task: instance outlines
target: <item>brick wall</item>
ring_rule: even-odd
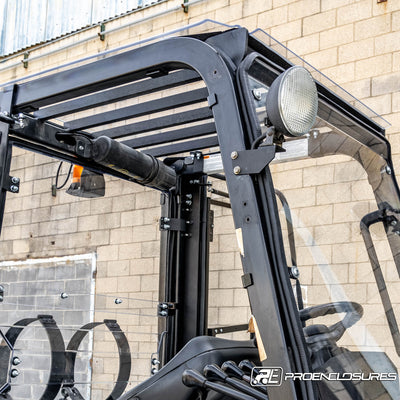
[[[51,191],[58,163],[45,157],[15,149],[12,167],[13,174],[22,178],[20,195],[9,195],[0,247],[2,260],[22,260],[28,258],[59,256],[97,252],[96,303],[97,312],[94,319],[116,316],[131,343],[132,352],[136,352],[130,386],[147,376],[149,371],[149,353],[155,350],[157,326],[154,316],[157,294],[157,277],[159,250],[159,197],[157,193],[134,184],[107,178],[107,193],[104,199],[75,199],[60,191],[52,198]],[[400,98],[398,94],[400,83],[400,1],[392,0],[378,4],[375,0],[206,0],[190,7],[187,14],[180,10],[140,23],[140,18],[179,5],[181,0],[172,0],[106,24],[107,29],[130,22],[132,26],[106,35],[105,41],[94,39],[30,62],[27,70],[21,66],[0,70],[0,81],[4,82],[123,45],[209,18],[231,24],[239,24],[250,29],[262,28],[385,117],[393,125],[387,131],[394,157],[395,171],[400,167]],[[371,209],[371,192],[364,197],[347,199],[344,204],[333,197],[339,186],[346,191],[346,185],[358,193],[365,193],[353,183],[339,181],[340,167],[347,168],[346,160],[330,162],[308,161],[295,168],[275,167],[274,176],[278,188],[285,190],[290,202],[301,201],[302,208],[294,206],[302,221],[312,223],[317,210],[319,225],[312,225],[312,233],[318,237],[325,223],[346,224],[347,235],[354,235],[356,222],[348,219],[349,210],[357,209],[357,216]],[[214,241],[211,245],[210,270],[210,325],[222,325],[247,321],[249,314],[247,296],[241,287],[240,264],[232,222],[228,210],[216,208]],[[98,383],[93,387],[92,398],[101,399],[110,388],[110,384],[100,383],[115,380],[117,359],[111,354],[116,349],[112,338],[100,332],[95,334],[93,368],[93,380]],[[366,264],[362,256],[356,265],[342,259],[343,245],[334,239],[322,245],[331,263],[347,265],[344,274],[349,285],[349,276]],[[298,257],[303,259],[302,279],[305,287],[321,280],[308,251],[300,248]],[[98,29],[94,28],[30,53],[33,57],[83,39]],[[306,183],[302,176],[313,178],[316,169],[322,181],[335,184],[320,190],[313,181]],[[316,191],[324,191],[330,202],[316,202]],[[313,304],[318,293],[307,291],[308,303]],[[117,306],[113,300],[117,297],[124,298],[123,304]],[[142,302],[128,298],[149,300]],[[312,212],[307,206],[316,207]]]

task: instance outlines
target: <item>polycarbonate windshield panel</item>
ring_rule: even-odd
[[[399,191],[393,175],[387,142],[380,135],[366,129],[362,125],[320,101],[317,120],[310,132],[299,138],[289,138],[282,144],[285,151],[277,154],[270,167],[275,188],[287,266],[299,270],[299,278],[292,281],[306,343],[309,349],[313,371],[324,374],[331,378],[315,378],[319,390],[333,395],[338,399],[400,399],[398,375],[400,368],[400,341],[398,324],[400,320],[400,266]],[[267,133],[268,117],[264,108],[269,86],[275,77],[274,72],[256,61],[248,68],[247,85],[243,86],[255,111],[260,133]]]
[[[21,83],[36,77],[46,75],[53,72],[58,72],[63,70],[92,62],[96,60],[114,55],[125,51],[130,50],[171,37],[178,36],[186,36],[212,32],[218,32],[241,27],[238,25],[229,25],[209,19],[208,19],[176,29],[153,37],[145,38],[131,44],[114,49],[109,50],[69,63],[7,83],[6,85],[13,83]],[[389,127],[390,123],[382,117],[377,114],[367,106],[318,70],[274,38],[261,29],[251,32],[252,36],[284,57],[294,64],[303,66],[308,69],[314,78],[366,115],[383,127]]]

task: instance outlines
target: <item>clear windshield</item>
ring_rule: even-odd
[[[398,191],[390,164],[387,145],[383,139],[362,129],[354,123],[322,105],[314,128],[304,137],[289,140],[284,143],[285,152],[278,154],[270,167],[275,188],[287,264],[289,268],[298,267],[299,278],[292,280],[306,342],[310,352],[313,370],[323,372],[361,372],[370,377],[372,373],[397,373],[400,367],[400,346],[398,325],[400,309],[399,255],[400,247],[398,212],[400,205]],[[398,381],[381,380],[370,383],[358,381],[346,386],[343,382],[325,383],[340,398],[397,399],[400,395]],[[252,65],[248,82],[251,90],[258,90],[261,95],[252,99],[260,124],[260,131],[265,130],[265,100],[272,77],[271,72],[265,71],[262,77]]]

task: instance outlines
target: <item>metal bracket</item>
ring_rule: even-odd
[[[61,393],[64,398],[64,399],[79,400],[85,400],[82,396],[77,388],[73,387],[64,387],[61,389]]]
[[[241,277],[243,288],[246,288],[254,284],[253,279],[253,278],[251,273],[247,273],[241,276]]]
[[[231,155],[234,175],[239,175],[258,174],[274,159],[276,150],[276,145],[269,145],[267,146],[261,146],[256,149],[240,151],[234,151]]]
[[[30,54],[29,52],[25,52],[23,57],[22,64],[23,62],[23,66],[24,68],[28,68],[28,64],[29,54]]]
[[[171,218],[165,217],[161,217],[160,220],[160,230],[182,231],[186,231],[186,221],[183,219]]]
[[[189,6],[188,5],[184,5],[186,4],[190,1],[188,0],[183,0],[183,2],[182,7],[185,13],[188,13],[189,9]]]
[[[101,41],[104,41],[105,39],[105,34],[102,34],[102,31],[103,33],[106,29],[106,27],[104,23],[100,24],[100,33],[98,34]]]
[[[10,192],[14,193],[18,193],[19,191],[20,183],[20,179],[16,177],[13,177],[9,176],[5,178],[3,189]]]
[[[165,317],[170,316],[175,314],[175,311],[177,307],[177,303],[167,302],[162,302],[158,304],[158,310],[157,312],[158,316]]]
[[[0,285],[0,302],[3,302],[4,298],[4,286],[2,285]]]

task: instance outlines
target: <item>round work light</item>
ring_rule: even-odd
[[[267,114],[270,121],[274,126],[277,131],[287,135],[296,137],[301,136],[308,132],[314,124],[316,119],[318,104],[318,97],[316,85],[311,75],[305,68],[298,66],[294,66],[284,72],[276,78],[270,87],[267,98],[266,104]]]

